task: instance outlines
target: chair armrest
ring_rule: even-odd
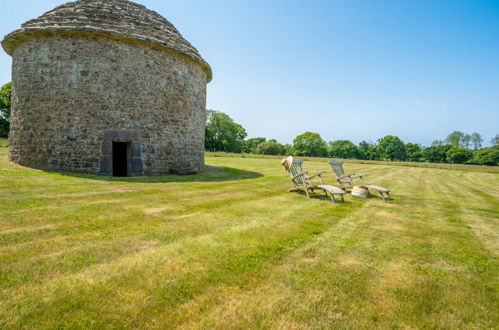
[[[323,174],[327,173],[327,171],[323,171],[319,172],[315,174],[308,177],[307,179],[309,179],[313,178],[317,176],[321,176]]]
[[[337,177],[337,179],[342,179],[348,177],[352,177],[350,176],[355,175],[355,173],[350,173],[352,174],[345,174]]]
[[[363,178],[363,177],[368,175],[366,174],[360,174],[358,175],[350,177],[353,179],[356,178]]]
[[[299,173],[296,175],[292,177],[292,180],[296,179],[298,177],[303,176],[309,173],[306,171]]]

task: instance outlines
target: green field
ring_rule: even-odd
[[[7,147],[0,148],[0,328],[282,328],[496,328],[499,323],[499,228],[499,172],[498,168],[466,167],[433,168],[413,166],[393,166],[388,163],[347,163],[347,170],[369,173],[368,182],[392,188],[395,201],[385,202],[375,196],[364,201],[347,196],[345,204],[333,204],[320,195],[309,200],[302,194],[286,192],[291,182],[275,158],[243,158],[209,155],[206,160],[208,167],[203,173],[193,176],[165,176],[116,179],[82,175],[58,174],[29,169],[7,162]],[[327,162],[309,159],[304,165],[310,170],[327,169]],[[329,172],[325,178],[332,184],[334,179]]]

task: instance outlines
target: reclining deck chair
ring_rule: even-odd
[[[345,174],[343,167],[343,162],[335,161],[330,161],[329,163],[331,166],[334,173],[339,184],[341,189],[352,189],[355,185],[353,180],[359,178],[360,178],[362,182],[362,186],[368,188],[366,189],[371,189],[375,190],[379,192],[383,200],[391,200],[393,199],[390,194],[390,190],[386,188],[378,186],[372,185],[366,185],[364,178],[368,174],[363,174],[355,175],[355,173]]]
[[[318,173],[314,174],[310,176],[305,176],[309,173],[303,170],[302,163],[304,162],[301,160],[296,160],[289,156],[280,163],[289,174],[294,185],[294,187],[289,189],[288,192],[297,191],[303,190],[309,199],[310,198],[309,189],[312,193],[315,190],[323,190],[327,196],[329,192],[332,202],[337,203],[343,203],[344,201],[343,194],[345,194],[345,191],[337,187],[329,185],[324,185],[322,175],[328,171],[322,171]],[[309,181],[313,178],[319,178],[321,185],[314,185]],[[342,198],[339,200],[335,198],[335,195],[338,195]]]

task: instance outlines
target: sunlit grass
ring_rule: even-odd
[[[208,168],[196,176],[165,176],[118,179],[84,175],[48,173],[7,163],[7,148],[0,148],[0,327],[43,328],[149,328],[340,328],[394,327],[417,328],[494,328],[498,323],[498,265],[499,173],[493,173],[430,168],[348,163],[348,170],[369,173],[367,182],[392,188],[395,200],[387,203],[375,197],[363,201],[347,195],[345,204],[333,204],[320,194],[309,200],[302,194],[285,192],[291,183],[276,159],[219,157],[207,157]],[[328,169],[325,161],[305,161],[306,170]],[[335,183],[330,174],[326,180]]]

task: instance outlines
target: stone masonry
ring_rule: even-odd
[[[32,168],[113,175],[113,142],[125,142],[130,145],[129,166],[131,175],[166,173],[190,174],[198,172],[204,164],[204,136],[206,85],[211,79],[211,69],[198,53],[166,19],[140,5],[124,0],[81,0],[60,6],[36,19],[23,24],[22,28],[6,36],[2,43],[3,48],[13,57],[12,77],[13,91],[11,128],[9,143],[10,160]]]

